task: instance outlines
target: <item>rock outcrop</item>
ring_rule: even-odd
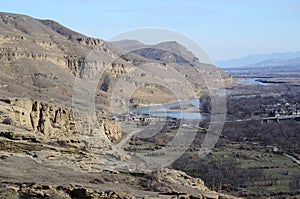
[[[75,121],[73,111],[70,109],[64,108],[54,105],[50,103],[42,102],[29,99],[0,99],[0,109],[2,113],[0,116],[2,123],[9,123],[9,124],[20,128],[24,128],[30,132],[42,134],[49,138],[64,138],[69,141],[71,140],[76,141],[74,140],[80,141],[80,137],[83,132],[78,132],[78,129],[76,127],[76,122],[79,124],[88,122],[89,121]],[[100,131],[104,133],[111,141],[116,141],[121,138],[121,131],[118,123],[112,119],[102,116],[98,115],[97,119],[100,125]],[[77,113],[76,118],[80,118]]]
[[[0,198],[140,198],[146,195],[153,198],[179,197],[190,198],[220,198],[224,196],[206,189],[202,180],[191,177],[182,172],[167,169],[151,173],[135,174],[127,171],[118,172],[114,168],[120,168],[127,159],[139,157],[130,156],[115,148],[113,144],[123,137],[118,122],[103,113],[112,113],[111,101],[115,100],[122,105],[128,100],[145,104],[170,102],[176,100],[170,91],[179,87],[178,85],[186,83],[175,76],[169,71],[176,73],[181,72],[184,77],[190,77],[191,88],[198,94],[204,88],[193,68],[182,59],[172,54],[173,58],[168,60],[169,53],[164,54],[164,59],[154,60],[134,54],[128,53],[111,43],[98,39],[88,37],[73,31],[51,20],[39,20],[27,16],[0,12],[0,95],[0,173]],[[84,108],[84,101],[95,93],[96,111],[86,112],[80,112],[78,107],[71,109],[72,102]],[[79,93],[74,102],[74,85],[79,78]],[[90,88],[89,81],[98,80],[99,86],[95,91]],[[132,96],[127,96],[133,88],[139,90]],[[110,99],[114,92],[120,92],[116,99]],[[167,82],[168,86],[160,85],[163,81]],[[144,81],[146,77],[155,83]],[[187,55],[197,61],[192,54]],[[90,91],[87,95],[82,91]],[[120,84],[125,87],[116,87]],[[98,74],[102,75],[99,80]],[[218,70],[213,66],[213,70]],[[149,69],[148,73],[144,72]]]
[[[117,199],[143,198],[162,198],[167,199],[176,198],[189,199],[193,198],[204,199],[236,199],[238,198],[227,195],[211,191],[205,186],[201,180],[192,178],[184,173],[174,170],[164,169],[152,174],[131,174],[119,173],[115,174],[111,173],[98,173],[91,174],[78,172],[74,177],[64,175],[60,177],[56,176],[57,185],[48,182],[54,177],[49,176],[49,179],[42,183],[36,182],[20,183],[12,182],[13,179],[9,179],[10,181],[0,184],[0,198],[50,198],[83,199],[87,198],[94,199],[116,198]],[[111,186],[114,186],[114,190],[104,190]],[[63,177],[67,177],[70,182],[64,182]],[[65,168],[62,168],[63,171],[69,173]],[[77,180],[73,180],[77,177],[81,177]],[[47,176],[47,174],[42,174],[43,176]],[[28,164],[26,160],[24,164]],[[0,176],[2,173],[0,170]]]
[[[141,88],[140,91],[135,93],[133,97],[136,101],[146,104],[156,103],[155,104],[171,102],[176,100],[173,95],[172,91],[173,87],[167,88],[159,82],[150,87],[143,81],[132,80],[132,77],[138,77],[146,74],[142,66],[150,63],[150,65],[145,67],[150,69],[148,74],[155,76],[161,81],[168,83],[176,88],[178,86],[173,84],[180,78],[168,75],[169,69],[173,69],[183,75],[180,79],[188,81],[194,91],[195,95],[190,97],[199,97],[202,91],[207,89],[206,85],[201,76],[193,67],[198,64],[200,68],[205,68],[202,76],[209,76],[209,73],[220,72],[224,79],[225,85],[229,85],[232,81],[231,77],[213,65],[206,67],[194,55],[181,45],[175,42],[166,42],[152,46],[142,46],[150,48],[146,53],[140,52],[126,53],[126,51],[112,43],[95,38],[91,38],[71,30],[51,20],[40,20],[29,17],[29,16],[6,13],[0,13],[0,53],[1,71],[0,77],[4,76],[11,79],[7,81],[12,85],[4,88],[7,91],[13,93],[15,88],[10,88],[14,86],[17,87],[16,80],[27,85],[34,86],[41,94],[50,92],[64,96],[70,97],[72,90],[72,82],[76,76],[85,79],[100,78],[101,86],[101,94],[98,95],[99,101],[103,102],[116,88],[114,87],[116,82],[123,81],[127,83]],[[150,71],[154,64],[161,65],[164,67],[156,67],[158,71]],[[7,83],[0,80],[0,85]],[[211,77],[211,81],[218,78]],[[97,77],[104,72],[102,77]],[[160,49],[164,49],[163,53]]]
[[[124,192],[106,191],[101,191],[97,192],[90,188],[77,187],[70,185],[59,186],[43,184],[37,184],[33,183],[31,184],[10,184],[0,187],[0,197],[3,198],[50,198],[79,199],[105,199],[109,198],[114,199],[128,199],[132,198],[132,194]]]
[[[111,121],[113,120],[109,119],[106,118],[101,120],[101,126],[103,130],[104,131],[106,136],[113,142],[120,140],[122,136],[120,126],[116,121]]]

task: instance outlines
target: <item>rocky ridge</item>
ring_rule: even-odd
[[[64,27],[56,22],[49,20],[40,20],[32,18],[28,16],[6,13],[0,13],[0,45],[1,78],[0,85],[3,85],[3,89],[15,97],[14,86],[18,88],[16,80],[20,82],[25,86],[34,87],[22,92],[22,96],[29,96],[42,94],[51,96],[58,95],[54,98],[59,98],[62,102],[70,100],[73,87],[74,79],[78,78],[87,79],[99,78],[100,85],[96,97],[99,104],[106,104],[100,108],[110,112],[108,105],[110,98],[116,88],[114,83],[119,80],[137,85],[140,89],[131,97],[136,101],[146,104],[152,103],[146,99],[152,98],[156,104],[178,100],[171,92],[158,84],[146,84],[140,81],[136,81],[128,78],[128,76],[138,76],[143,75],[144,71],[139,69],[139,67],[146,64],[155,65],[161,65],[167,68],[173,69],[187,77],[195,93],[193,97],[197,97],[207,90],[206,84],[200,74],[191,67],[191,64],[201,64],[194,55],[179,44],[175,42],[167,42],[153,46],[153,49],[146,53],[131,53],[121,48],[114,44],[98,39],[88,37]],[[219,70],[212,65],[204,70],[202,76],[206,76]],[[169,82],[177,81],[169,77],[162,71],[160,79],[170,78]],[[230,76],[223,75],[225,82],[232,82]],[[157,48],[164,48],[164,52],[156,52]],[[12,85],[8,88],[4,87],[8,81]],[[105,78],[110,81],[106,81],[106,86],[102,86]],[[102,76],[98,77],[99,72],[103,72]],[[92,56],[94,54],[98,55],[96,59]],[[37,94],[32,90],[38,90],[39,94]],[[157,57],[151,57],[154,53]],[[166,95],[162,99],[160,95]],[[5,77],[7,81],[2,81]]]
[[[80,123],[81,122],[85,123],[87,119],[84,115],[79,115],[75,113],[71,110],[66,108],[59,107],[53,104],[48,103],[29,99],[0,99],[0,110],[2,114],[0,116],[2,123],[21,128],[33,133],[42,134],[49,138],[56,137],[61,139],[63,138],[68,139],[68,142],[78,142],[78,135],[82,132],[77,132],[76,123],[75,125],[74,113],[76,119],[80,119]],[[97,115],[98,120],[100,124],[100,131],[104,132],[107,137],[112,141],[115,141],[121,138],[121,131],[119,125],[114,121],[104,116]]]
[[[152,75],[157,74],[157,81],[163,81],[170,70],[184,71],[184,74],[192,76],[191,80],[193,89],[198,92],[205,89],[186,63],[165,63],[170,60],[157,61],[138,55],[129,53],[111,43],[98,39],[88,37],[75,32],[51,20],[38,20],[28,16],[6,13],[0,13],[0,92],[1,96],[0,101],[0,191],[0,197],[9,198],[132,198],[136,197],[163,198],[179,197],[192,198],[230,198],[224,195],[208,190],[200,179],[191,178],[182,172],[165,169],[154,172],[135,173],[115,170],[116,165],[121,164],[129,157],[114,150],[113,143],[119,140],[122,136],[122,132],[118,123],[106,115],[111,112],[111,96],[116,89],[117,82],[122,81],[132,84],[141,89],[132,97],[132,101],[144,104],[154,103],[148,100],[151,95],[155,103],[169,102],[176,100],[167,89],[157,84],[150,84],[143,81],[145,73],[139,66],[147,64]],[[79,79],[79,85],[82,90],[89,90],[89,81],[95,80],[99,72],[103,72],[95,95],[96,107],[96,112],[81,112],[73,108],[72,96],[74,92],[74,82]],[[169,75],[169,84],[176,88],[175,79]],[[153,71],[151,66],[165,70],[165,74]],[[93,53],[97,54],[97,59],[93,59]],[[116,103],[124,103],[119,98]],[[79,107],[85,107],[83,102]],[[123,89],[120,93],[127,93]]]

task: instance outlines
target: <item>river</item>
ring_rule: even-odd
[[[143,107],[132,109],[129,111],[131,112],[139,114],[148,114],[153,116],[162,117],[169,117],[179,119],[199,120],[203,120],[207,117],[200,113],[200,103],[201,105],[200,99],[190,99],[192,100],[187,100],[185,101],[168,103],[160,105],[158,105]],[[192,111],[185,110],[181,108],[177,108],[173,110],[171,109],[175,107],[181,107],[186,106],[189,105],[195,109]]]

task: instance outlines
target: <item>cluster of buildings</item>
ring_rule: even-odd
[[[271,105],[262,105],[261,110],[262,115],[270,117],[274,117],[289,116],[300,116],[300,104],[294,103],[296,104],[292,104],[287,102],[281,102]]]
[[[152,121],[154,122],[159,121],[159,117],[156,117],[149,114],[139,114],[133,113],[130,113],[126,114],[122,114],[113,116],[119,121],[127,121],[144,122],[152,122]]]

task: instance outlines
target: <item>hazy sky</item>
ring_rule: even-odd
[[[63,0],[30,0],[26,1],[18,0],[1,1],[0,7],[0,11],[26,14],[38,18],[46,18],[55,20],[68,27],[87,35],[104,39],[108,39],[120,33],[134,29],[146,27],[154,27],[165,28],[177,31],[189,37],[205,48],[214,61],[231,58],[235,58],[253,54],[293,51],[300,51],[300,0],[171,0],[153,0],[149,1],[135,0]]]

